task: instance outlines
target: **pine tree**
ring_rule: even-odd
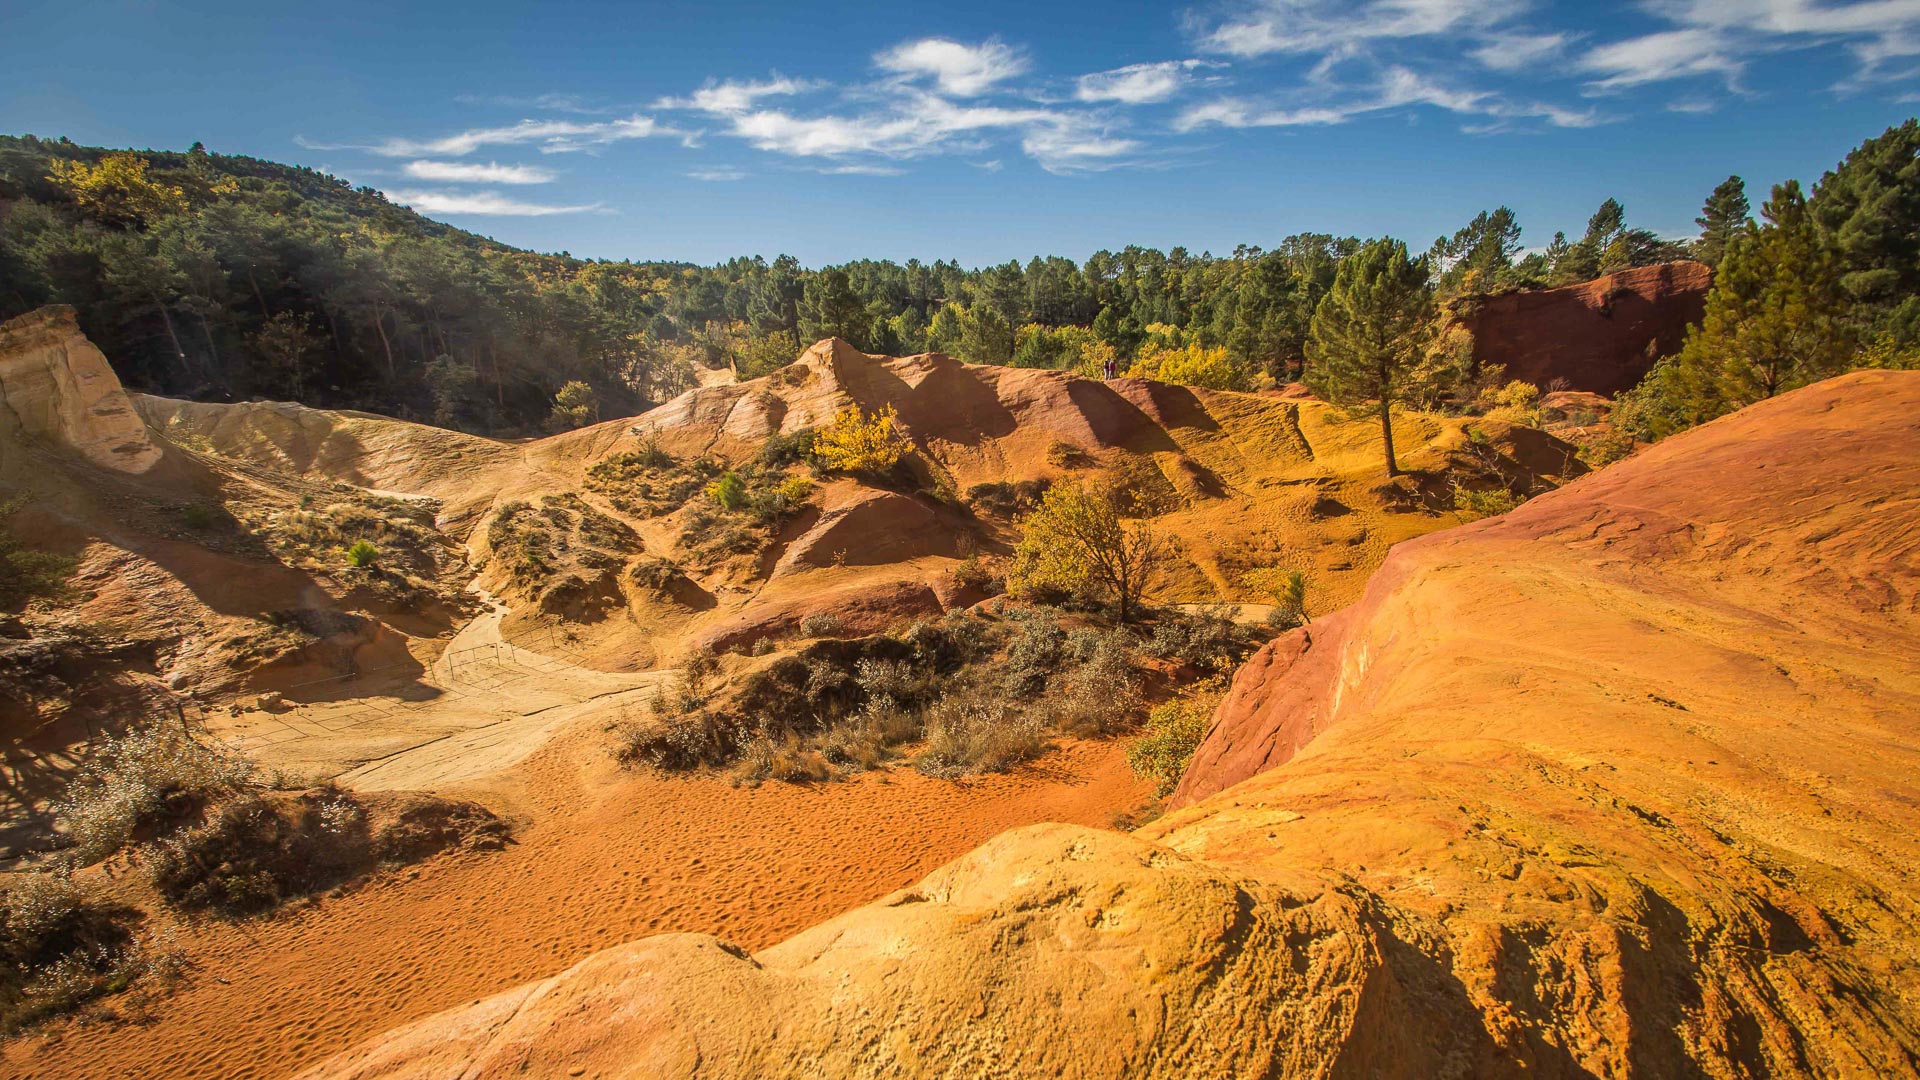
[[[1824,175],[1809,202],[1817,224],[1840,261],[1841,284],[1849,297],[1872,308],[1862,314],[1872,318],[1920,292],[1920,122],[1911,120],[1859,145],[1836,169]]]
[[[1419,365],[1433,321],[1434,309],[1426,259],[1410,259],[1405,244],[1397,240],[1374,240],[1341,264],[1333,284],[1315,311],[1309,330],[1307,383],[1316,393],[1338,404],[1356,405],[1377,401],[1387,476],[1399,475],[1391,424],[1392,405],[1408,393],[1407,381]]]
[[[1847,321],[1848,303],[1840,285],[1840,263],[1814,224],[1798,182],[1777,185],[1763,212],[1768,222],[1764,228],[1742,230],[1729,245],[1715,278],[1702,322],[1693,328],[1679,354],[1659,364],[1633,396],[1641,435],[1659,437],[1848,369],[1859,346]]]
[[[840,268],[830,268],[820,272],[806,284],[799,314],[803,337],[810,342],[836,336],[860,349],[867,345],[868,315],[864,304],[853,290],[848,274]]]
[[[1501,275],[1513,266],[1513,256],[1519,251],[1521,231],[1514,214],[1509,208],[1503,206],[1491,211],[1483,211],[1451,237],[1436,239],[1429,257],[1442,270],[1438,290],[1445,295],[1485,291],[1497,283]]]
[[[1718,266],[1732,240],[1751,224],[1749,204],[1741,177],[1733,174],[1716,187],[1706,201],[1701,215],[1694,220],[1703,230],[1693,249],[1694,257],[1711,266]]]

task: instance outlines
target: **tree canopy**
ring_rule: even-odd
[[[1920,359],[1920,197],[1920,125],[1911,120],[1863,143],[1817,183],[1810,196],[1792,179],[1775,187],[1758,226],[1744,219],[1744,188],[1735,177],[1717,188],[1702,217],[1704,241],[1723,234],[1724,246],[1702,322],[1692,328],[1680,353],[1659,362],[1641,384],[1623,398],[1615,423],[1643,438],[1658,438],[1768,397],[1862,365],[1913,367]]]
[[[587,260],[521,251],[423,217],[373,191],[312,170],[205,151],[111,151],[25,135],[0,140],[0,319],[52,302],[70,303],[131,386],[212,400],[283,396],[326,406],[362,408],[479,431],[536,431],[550,422],[556,396],[571,382],[591,387],[604,416],[636,411],[692,385],[694,367],[731,367],[744,379],[790,363],[806,343],[835,335],[868,352],[944,351],[966,360],[1098,372],[1106,360],[1216,387],[1296,377],[1306,364],[1309,321],[1360,239],[1310,232],[1220,255],[1131,246],[1074,260],[1052,255],[968,270],[952,262],[860,260],[809,270],[790,257],[734,259],[708,268],[670,262]],[[1572,281],[1602,259],[1575,244],[1520,257],[1521,227],[1509,208],[1487,210],[1437,245],[1432,265],[1442,294],[1522,288]],[[1616,255],[1629,261],[1671,256],[1668,247],[1627,244]]]
[[[1391,412],[1394,402],[1410,396],[1410,382],[1419,368],[1435,317],[1426,259],[1411,259],[1404,244],[1394,239],[1371,242],[1341,265],[1332,287],[1315,310],[1309,336],[1307,383],[1316,393],[1335,403],[1349,405],[1376,404],[1381,425],[1386,474],[1390,477],[1399,473],[1392,437]]]

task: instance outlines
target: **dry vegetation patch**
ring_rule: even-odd
[[[693,655],[652,703],[652,716],[618,729],[616,754],[626,764],[667,769],[728,768],[739,782],[830,780],[897,761],[947,777],[1005,770],[1045,752],[1054,736],[1106,737],[1128,730],[1141,719],[1150,680],[1190,679],[1229,670],[1255,648],[1265,629],[1240,627],[1214,614],[1164,613],[1145,631],[1054,608],[1012,606],[998,619],[964,612],[915,623],[898,633],[814,640],[781,655],[726,662],[708,652]]]
[[[327,785],[295,791],[270,790],[249,761],[186,726],[164,722],[101,740],[55,807],[60,841],[48,870],[16,873],[0,894],[0,1034],[11,1032],[147,980],[176,973],[183,961],[165,933],[139,934],[148,915],[127,899],[110,899],[88,866],[104,861],[139,871],[114,896],[149,895],[153,904],[177,912],[237,916],[263,914],[290,900],[344,885],[368,874],[446,851],[498,848],[506,838],[506,826],[478,805],[413,794],[362,796]]]

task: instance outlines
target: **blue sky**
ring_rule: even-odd
[[[792,253],[811,266],[858,257],[955,258],[970,265],[1139,244],[1221,252],[1302,231],[1401,236],[1421,247],[1487,207],[1511,205],[1534,247],[1560,229],[1576,233],[1602,198],[1621,198],[1631,222],[1672,236],[1687,233],[1708,189],[1731,172],[1745,176],[1756,205],[1780,178],[1814,179],[1859,141],[1913,114],[1920,89],[1920,0],[1650,0],[1624,5],[1432,0],[1243,0],[1187,6],[1113,3],[803,4],[196,3],[0,0],[10,63],[0,67],[0,129],[116,146],[213,149],[305,164],[378,188],[429,215],[522,246],[586,256],[714,261],[734,255]]]

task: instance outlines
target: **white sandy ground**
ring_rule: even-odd
[[[412,677],[376,673],[324,686],[329,700],[298,703],[282,711],[246,710],[236,716],[220,713],[209,716],[209,734],[228,741],[266,767],[299,776],[336,778],[343,785],[362,791],[431,789],[505,770],[539,749],[559,729],[590,714],[605,714],[609,720],[638,714],[669,671],[610,673],[583,668],[564,656],[564,642],[541,643],[549,653],[505,641],[500,626],[509,609],[487,596],[488,610],[461,628],[432,666]]]

